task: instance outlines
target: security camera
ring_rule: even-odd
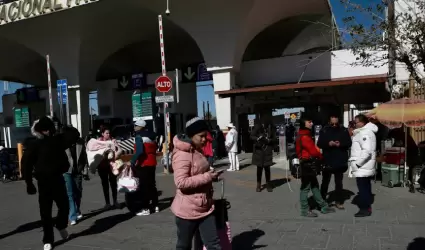
[[[170,10],[167,8],[165,12],[165,13],[168,17],[170,14]]]

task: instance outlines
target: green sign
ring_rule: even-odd
[[[28,107],[24,107],[20,108],[16,108],[14,109],[15,125],[18,128],[25,128],[30,127],[30,118],[29,111]]]
[[[134,93],[132,96],[132,102],[133,120],[136,120],[141,118],[144,119],[153,119],[153,102],[152,93],[150,92],[144,92],[140,93]]]

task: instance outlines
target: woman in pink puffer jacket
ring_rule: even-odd
[[[200,118],[196,117],[186,122],[186,135],[178,135],[174,137],[173,142],[174,148],[173,153],[172,164],[174,172],[174,180],[177,188],[175,197],[171,207],[172,212],[176,215],[177,235],[178,238],[177,243],[176,250],[190,250],[192,246],[192,240],[195,233],[198,229],[205,245],[208,250],[221,250],[220,241],[217,232],[216,222],[213,214],[214,208],[212,181],[217,179],[220,173],[209,169],[209,163],[203,154],[202,149],[205,144],[207,135],[208,127],[206,122]]]

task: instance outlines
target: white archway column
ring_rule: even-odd
[[[221,129],[225,129],[228,124],[232,122],[237,124],[235,110],[235,97],[220,98],[219,95],[215,94],[215,100],[217,123]],[[219,69],[211,72],[213,73],[214,91],[218,91],[229,90],[234,88],[236,79],[235,78],[236,75],[231,68],[225,69]]]
[[[80,87],[75,87],[69,90],[69,94],[70,116],[70,120],[73,127],[77,128],[82,136],[86,136],[90,128],[90,113],[89,96],[90,90],[86,88]]]

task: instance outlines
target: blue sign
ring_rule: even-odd
[[[208,72],[207,67],[205,63],[202,63],[198,65],[197,72],[197,82],[205,81],[209,81],[213,80],[213,77],[211,72]]]
[[[58,100],[59,104],[67,104],[68,96],[67,80],[65,79],[60,79],[62,80],[57,80],[57,92]],[[62,95],[62,101],[61,98],[61,93]]]
[[[146,86],[146,81],[143,73],[139,73],[141,74],[133,74],[131,77],[132,89],[134,90],[141,89],[141,88]]]

